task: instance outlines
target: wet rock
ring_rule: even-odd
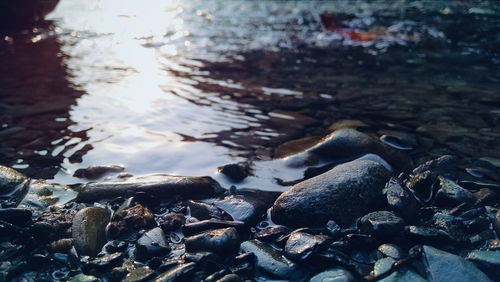
[[[90,180],[94,180],[100,178],[109,173],[116,173],[123,172],[124,168],[120,166],[114,165],[101,165],[99,166],[93,166],[86,168],[77,169],[73,175],[75,177],[80,178],[84,178]]]
[[[283,226],[270,226],[261,230],[254,234],[254,238],[259,239],[264,241],[269,240],[273,240],[283,235],[290,233],[292,231],[288,228]]]
[[[352,282],[356,281],[356,280],[352,274],[343,268],[339,267],[329,269],[320,273],[319,273],[312,277],[309,281],[312,282],[324,282],[328,281],[343,282]]]
[[[184,215],[180,213],[170,213],[163,216],[162,217],[160,223],[161,228],[166,232],[176,230],[180,228],[186,221],[186,219]]]
[[[422,261],[425,267],[428,281],[491,281],[487,276],[476,267],[473,263],[466,260],[461,257],[443,251],[429,246],[422,246]]]
[[[271,210],[272,219],[277,223],[293,226],[318,226],[323,225],[329,220],[334,220],[341,225],[348,225],[357,217],[364,215],[375,207],[379,203],[383,187],[390,175],[388,171],[381,164],[366,160],[355,160],[338,166],[325,173],[299,183],[280,195],[274,204]]]
[[[230,195],[221,200],[215,202],[214,205],[218,208],[224,211],[231,216],[233,220],[240,221],[247,223],[253,223],[257,221],[265,214],[268,207],[261,201],[252,198],[247,196],[235,195]]]
[[[380,138],[380,139],[383,143],[392,147],[399,150],[412,150],[413,148],[413,146],[412,146],[400,138],[396,136],[386,135],[382,135]]]
[[[98,257],[95,258],[86,262],[82,267],[83,272],[87,274],[92,274],[99,273],[106,270],[110,270],[113,267],[117,265],[123,260],[124,254],[122,253],[114,253],[112,254],[108,254]]]
[[[58,184],[48,183],[47,181],[40,179],[32,179],[29,183],[29,192],[20,204],[19,206],[38,210],[44,210],[51,206],[63,207],[67,203],[75,199],[78,194],[67,186]]]
[[[138,260],[144,260],[150,258],[154,256],[160,256],[166,254],[171,250],[167,243],[165,239],[165,235],[163,231],[159,226],[145,233],[137,240],[136,245],[136,250],[135,255]]]
[[[19,226],[26,226],[30,221],[32,216],[32,212],[31,211],[27,209],[17,208],[8,208],[6,209],[0,209],[0,220]]]
[[[183,264],[176,266],[172,269],[161,274],[153,281],[157,282],[166,282],[185,281],[189,281],[186,279],[195,269],[196,265],[193,261],[189,263]]]
[[[341,233],[341,228],[335,221],[331,220],[329,220],[326,225],[326,228],[328,232],[333,239],[335,239],[339,237]]]
[[[99,252],[106,242],[106,236],[105,229],[110,219],[110,212],[106,209],[98,207],[87,207],[78,212],[73,219],[72,230],[72,235],[75,247],[80,255],[87,255],[94,256]]]
[[[328,242],[329,237],[324,235],[313,235],[303,232],[292,232],[289,237],[287,241],[284,249],[286,254],[289,259],[296,261],[300,261],[308,259],[311,255],[320,249],[324,244]]]
[[[109,254],[115,253],[118,252],[122,252],[126,250],[128,246],[128,243],[124,241],[115,240],[111,240],[104,245],[103,250],[104,251]]]
[[[223,277],[220,279],[216,281],[219,282],[242,282],[245,281],[238,276],[239,275],[233,274],[228,274]]]
[[[393,244],[382,244],[384,245],[380,245],[377,249],[381,254],[387,257],[390,257],[397,260],[397,259],[401,259],[407,256],[407,252],[404,251],[399,247]]]
[[[148,229],[156,226],[156,222],[154,218],[154,214],[148,209],[140,205],[136,205],[136,206],[120,211],[114,214],[107,228],[107,233],[110,238],[116,238],[130,234],[130,233],[139,231],[143,229]]]
[[[240,243],[239,235],[237,231],[234,227],[219,229],[209,231],[193,236],[185,238],[186,251],[208,251],[216,253],[233,253],[237,251],[239,247]]]
[[[388,211],[377,211],[368,214],[362,217],[358,223],[359,228],[362,233],[369,234],[373,235],[378,238],[385,238],[393,236],[402,231],[405,225],[404,220],[393,213]]]
[[[91,275],[86,275],[82,273],[79,274],[74,276],[70,281],[73,282],[97,282],[100,280],[96,277]]]
[[[377,281],[390,282],[396,282],[403,281],[414,282],[412,281],[422,282],[426,281],[425,279],[413,271],[407,268],[403,268],[395,271],[390,274],[386,277]],[[386,258],[379,260],[375,263],[374,268],[373,274],[376,276],[380,275],[389,271],[396,261],[392,258]]]
[[[151,175],[139,176],[104,182],[92,182],[85,184],[72,186],[72,189],[78,192],[77,201],[84,202],[91,202],[118,197],[130,197],[139,192],[147,193],[160,199],[170,199],[176,196],[180,196],[187,199],[201,199],[210,197],[223,191],[219,184],[210,177],[188,177],[159,174]]]
[[[73,246],[73,239],[65,238],[66,239],[62,239],[52,242],[50,245],[50,250],[55,253],[65,253],[69,251]]]
[[[474,193],[473,194],[476,200],[475,205],[476,206],[495,205],[493,204],[497,203],[500,197],[499,193],[489,188],[483,188],[478,191]]]
[[[145,265],[144,267],[141,267],[134,269],[128,273],[122,281],[125,282],[136,282],[147,281],[154,276],[155,272]]]
[[[450,243],[450,238],[448,234],[438,229],[432,227],[418,226],[405,226],[405,233],[407,238],[414,242],[420,243],[435,244],[446,243]]]
[[[429,171],[431,174],[431,182],[432,184],[438,175],[451,179],[455,179],[457,175],[458,165],[458,161],[456,157],[449,155],[445,155],[435,159],[427,162],[419,166],[412,171],[414,175],[422,173]]]
[[[308,274],[300,266],[292,262],[279,252],[264,243],[257,240],[250,240],[242,243],[240,249],[244,253],[253,253],[256,258],[256,265],[259,270],[270,275],[283,279],[296,280],[301,280]]]
[[[29,188],[28,184],[29,180],[26,176],[19,172],[13,169],[4,166],[0,166],[0,207],[4,208],[15,207],[21,202],[28,192]]]
[[[237,229],[242,229],[245,225],[245,223],[238,221],[230,221],[211,219],[213,220],[205,220],[197,222],[189,223],[185,224],[182,229],[184,234],[188,236],[208,230],[213,229],[217,229],[224,228],[233,227]]]
[[[255,266],[255,255],[252,253],[244,253],[237,256],[228,263],[230,271],[236,274],[246,276],[251,276],[254,274]]]
[[[454,182],[446,178],[442,177],[438,177],[439,183],[439,189],[436,195],[434,203],[439,206],[448,207],[453,207],[463,203],[471,203],[475,201],[473,194],[469,191],[463,188]]]
[[[420,209],[420,204],[409,189],[402,185],[400,181],[395,178],[391,178],[386,185],[387,193],[387,201],[389,206],[403,216],[407,221],[411,222],[415,222],[417,219],[417,215]]]
[[[222,219],[222,215],[221,211],[214,206],[213,205],[201,202],[190,200],[186,202],[186,205],[190,208],[191,216],[196,218],[200,220],[210,219],[213,218],[218,219]]]
[[[500,269],[500,252],[498,251],[488,251],[474,250],[467,255],[466,259],[472,261],[478,265],[482,265],[486,268],[495,268]]]
[[[234,181],[238,182],[241,181],[251,174],[251,169],[250,164],[246,162],[229,164],[217,168],[219,172],[225,175]]]
[[[494,228],[498,236],[499,234],[500,236],[500,210],[498,211],[497,211],[494,221]]]
[[[357,120],[341,120],[332,124],[328,129],[328,131],[335,131],[339,129],[347,128],[351,128],[355,129],[361,127],[367,127],[368,125],[361,121]]]

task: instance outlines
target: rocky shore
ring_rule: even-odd
[[[302,281],[500,281],[500,191],[498,162],[478,161],[473,164],[454,156],[446,155],[416,165],[404,154],[407,147],[402,140],[379,140],[353,129],[344,129],[335,131],[310,147],[280,160],[293,167],[303,167],[303,178],[296,181],[284,193],[224,187],[210,177],[185,177],[166,175],[133,176],[122,173],[112,179],[67,186],[29,178],[10,168],[0,166],[0,281],[212,281],[279,280]],[[237,182],[252,174],[252,164],[231,164],[219,169],[226,177]],[[78,172],[91,178],[107,171],[106,166]]]

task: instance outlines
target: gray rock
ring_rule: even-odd
[[[467,255],[466,259],[472,261],[494,281],[500,281],[500,251],[488,251],[474,250]]]
[[[447,233],[443,231],[436,228],[423,226],[405,226],[405,233],[407,238],[416,243],[433,244],[448,243],[452,240]]]
[[[170,251],[170,247],[168,245],[166,241],[164,231],[159,227],[154,228],[145,233],[137,240],[136,245],[136,257],[141,260],[147,259],[156,256],[164,255]]]
[[[336,267],[336,268],[329,269],[313,276],[309,281],[312,282],[345,282],[352,282],[356,281],[356,280],[353,275],[346,270],[340,267]]]
[[[158,282],[168,282],[183,281],[187,281],[186,278],[188,276],[195,270],[196,266],[195,262],[191,262],[189,263],[181,264],[177,266],[172,269],[161,274],[153,281]]]
[[[149,279],[153,277],[155,272],[153,270],[146,266],[142,267],[136,268],[129,272],[126,276],[122,281],[125,282],[132,282],[149,281]]]
[[[80,255],[88,255],[93,256],[98,253],[107,241],[106,236],[105,229],[110,219],[110,212],[106,209],[98,207],[87,207],[78,212],[73,219],[72,228],[72,236],[74,240],[73,242],[76,249]]]
[[[471,203],[475,201],[475,197],[470,191],[463,188],[454,182],[444,177],[438,177],[439,183],[439,189],[436,195],[434,203],[436,205],[446,207],[453,207],[463,203]]]
[[[205,220],[191,223],[187,223],[183,226],[182,230],[184,235],[188,236],[192,235],[209,230],[214,229],[219,229],[224,228],[233,227],[239,230],[243,229],[247,225],[243,222],[239,221],[231,221],[212,219],[210,220]]]
[[[283,279],[299,281],[304,278],[307,274],[300,266],[292,262],[279,252],[268,245],[257,240],[250,240],[242,243],[240,249],[244,253],[253,253],[256,258],[256,265],[259,270],[270,275]]]
[[[204,220],[213,218],[217,219],[221,219],[222,218],[222,214],[220,210],[216,207],[210,204],[205,203],[196,201],[194,201],[190,200],[186,202],[186,205],[190,208],[191,216],[196,218],[200,220]]]
[[[284,251],[289,259],[296,261],[306,260],[323,245],[328,241],[329,237],[324,235],[314,235],[303,232],[292,232],[287,240]]]
[[[86,273],[97,273],[106,270],[108,270],[122,262],[124,255],[123,253],[115,253],[111,254],[107,254],[103,256],[97,257],[87,262],[82,266],[82,270]]]
[[[407,252],[405,252],[399,247],[395,245],[391,244],[382,244],[384,245],[380,245],[377,250],[383,255],[395,259],[401,259],[407,256],[408,255]]]
[[[176,196],[180,196],[189,199],[200,199],[210,197],[223,191],[219,184],[210,177],[192,177],[176,176],[161,174],[154,174],[134,177],[104,182],[92,182],[85,184],[72,186],[73,189],[78,192],[77,201],[84,202],[91,202],[118,197],[130,197],[139,192],[144,192],[161,199],[170,199]]]
[[[230,195],[221,200],[215,202],[214,205],[218,208],[224,211],[231,216],[233,220],[240,221],[247,223],[253,223],[259,220],[265,213],[268,207],[261,201],[247,197],[239,195]]]
[[[219,282],[242,282],[245,281],[238,276],[239,275],[233,274],[228,274],[223,277],[220,279],[216,281]]]
[[[144,229],[148,229],[156,226],[156,222],[153,213],[147,208],[140,205],[135,205],[135,206],[122,210],[117,211],[113,216],[110,223],[107,228],[107,233],[108,237],[113,238],[125,237],[134,232],[136,232]]]
[[[403,281],[414,282],[412,281],[422,282],[426,281],[425,279],[413,271],[406,268],[402,268],[395,271],[386,277],[377,281],[392,282],[396,282]],[[396,261],[392,258],[386,258],[379,260],[375,263],[374,268],[373,274],[376,276],[389,271]]]
[[[411,222],[415,222],[417,219],[417,215],[421,206],[411,191],[407,188],[401,184],[399,180],[395,178],[391,178],[386,184],[387,194],[387,201],[389,206],[403,216],[405,220]]]
[[[61,207],[65,204],[75,199],[78,194],[67,186],[53,183],[49,183],[45,180],[41,179],[31,179],[29,182],[29,192],[20,204],[20,206],[43,211],[50,206],[54,206]]]
[[[91,166],[87,168],[83,168],[77,169],[73,175],[74,177],[83,178],[90,180],[94,180],[100,178],[109,173],[117,173],[122,172],[124,171],[124,167],[116,165],[100,165],[98,166]]]
[[[428,281],[470,281],[492,281],[472,263],[460,257],[429,246],[422,246],[422,261],[425,267]]]
[[[15,207],[21,202],[28,192],[29,188],[28,184],[29,180],[26,176],[19,172],[13,169],[4,166],[0,166],[0,207],[4,208]]]
[[[373,235],[379,238],[387,238],[387,236],[392,236],[398,233],[403,230],[405,224],[404,220],[393,213],[388,211],[377,211],[368,214],[362,217],[359,222],[358,225],[362,233]]]
[[[76,275],[69,281],[74,282],[98,282],[99,280],[97,277],[89,275],[86,275],[82,273],[77,275]]]
[[[384,185],[391,175],[381,164],[366,160],[355,160],[338,166],[325,173],[299,183],[280,195],[274,204],[271,210],[272,219],[277,223],[293,226],[324,226],[328,220],[334,220],[342,226],[348,225],[357,217],[361,216],[374,209],[379,202]]]
[[[456,157],[449,155],[445,155],[435,159],[427,162],[419,166],[412,171],[414,175],[426,172],[427,171],[431,172],[432,183],[438,175],[453,179],[457,176],[458,159]]]
[[[219,229],[209,231],[193,236],[185,238],[186,251],[207,251],[217,253],[234,253],[239,249],[240,241],[239,235],[237,231],[233,226],[229,228]]]

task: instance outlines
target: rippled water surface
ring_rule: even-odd
[[[53,178],[57,182],[70,183],[80,181],[71,176],[76,169],[101,164],[119,164],[131,173],[161,172],[182,175],[213,175],[217,166],[246,159],[267,160],[276,157],[275,147],[287,141],[307,136],[322,136],[330,125],[341,120],[360,120],[366,124],[366,132],[379,136],[389,133],[410,136],[416,145],[411,154],[417,160],[445,153],[454,153],[466,158],[500,159],[499,141],[500,137],[500,8],[496,1],[211,1],[60,0],[55,10],[46,17],[47,21],[26,29],[2,31],[0,46],[0,162],[19,169],[34,177]],[[320,15],[325,12],[341,23],[343,27],[329,30],[321,24]]]

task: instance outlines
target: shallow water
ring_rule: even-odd
[[[307,136],[325,135],[330,125],[339,120],[356,119],[368,124],[365,131],[377,136],[388,134],[405,134],[417,142],[410,153],[416,161],[451,152],[470,159],[500,158],[498,141],[500,136],[500,36],[500,8],[496,1],[355,1],[229,1],[153,1],[146,4],[131,0],[111,1],[61,0],[46,22],[29,29],[4,31],[0,45],[0,163],[19,169],[31,177],[54,178],[54,182],[71,183],[82,181],[71,176],[76,169],[101,164],[119,164],[133,174],[158,172],[181,175],[214,175],[217,166],[247,159],[268,160],[276,156],[273,148],[286,141]],[[341,19],[346,31],[359,30],[373,34],[373,40],[362,41],[347,37],[341,32],[328,32],[322,27],[319,15],[326,11]],[[254,188],[266,189],[264,182],[256,182]]]

